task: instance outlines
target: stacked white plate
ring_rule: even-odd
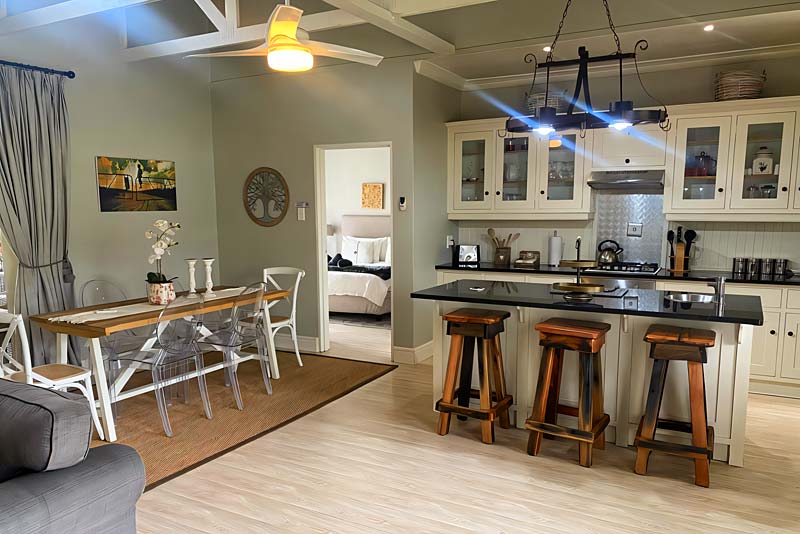
[[[721,101],[739,99],[750,99],[760,97],[766,78],[765,72],[760,73],[754,71],[740,70],[736,71],[722,72],[717,74],[715,85],[715,101]]]

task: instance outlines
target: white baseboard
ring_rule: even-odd
[[[318,353],[320,352],[320,341],[318,337],[304,336],[298,336],[298,341],[299,349],[301,353],[305,352]],[[294,352],[294,345],[290,334],[282,332],[280,332],[275,335],[275,341],[276,349],[281,351]]]
[[[394,363],[409,364],[413,365],[424,361],[433,356],[433,340],[417,347],[411,348],[395,346],[392,347],[392,360]]]

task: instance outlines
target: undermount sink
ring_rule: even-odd
[[[713,295],[694,293],[669,293],[665,295],[665,299],[675,302],[684,303],[713,303],[715,300]]]

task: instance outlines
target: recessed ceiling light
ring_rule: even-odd
[[[542,49],[544,50],[542,51],[549,52],[552,50],[551,46],[546,46]]]
[[[703,30],[707,32],[710,32],[714,30],[715,28],[716,27],[712,24],[707,24],[709,25],[704,26]]]

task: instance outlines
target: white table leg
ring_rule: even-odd
[[[63,364],[68,364],[68,353],[67,349],[69,336],[63,333],[56,333],[56,363]]]
[[[113,418],[109,392],[99,338],[92,338],[90,341],[91,364],[100,408],[100,413],[104,430],[106,441],[113,442],[117,440],[115,425]]]

